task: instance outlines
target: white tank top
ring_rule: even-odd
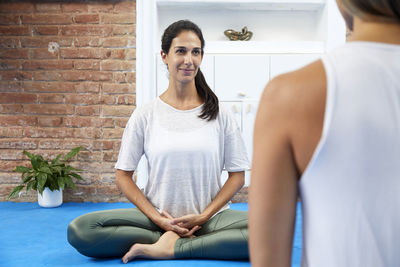
[[[367,42],[351,42],[335,50],[324,57],[323,62],[327,77],[327,98],[322,137],[307,168],[299,183],[303,212],[303,246],[302,267],[375,267],[384,266],[393,267],[400,266],[400,45],[395,45]]]

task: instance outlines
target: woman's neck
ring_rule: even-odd
[[[185,83],[185,84],[170,82],[168,89],[162,94],[160,96],[161,99],[168,104],[178,109],[185,110],[192,109],[202,104],[203,102],[197,92],[194,82],[190,83]]]
[[[378,42],[392,44],[400,44],[400,23],[393,23],[370,21],[364,21],[357,17],[354,17],[354,30],[351,39],[348,41],[363,41]]]

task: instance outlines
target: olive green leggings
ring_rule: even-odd
[[[89,213],[81,216],[72,221],[68,228],[68,242],[82,254],[91,257],[122,257],[134,243],[151,244],[156,243],[164,231],[156,225],[138,209],[132,208],[130,209],[121,209],[101,211]],[[246,211],[226,210],[217,214],[202,226],[202,228],[195,233],[196,237],[192,238],[179,238],[175,245],[175,258],[200,258],[215,259],[238,260],[245,260],[249,258],[248,247],[248,216]]]

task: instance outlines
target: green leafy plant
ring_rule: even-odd
[[[21,173],[22,182],[12,190],[8,196],[8,199],[16,197],[25,186],[28,193],[31,189],[36,190],[42,195],[45,188],[48,188],[52,191],[69,187],[76,190],[75,182],[71,179],[83,180],[81,176],[76,172],[80,172],[84,170],[74,168],[65,162],[77,155],[82,148],[82,147],[74,148],[61,159],[62,155],[60,154],[54,159],[50,161],[45,159],[40,155],[32,154],[25,150],[22,152],[31,160],[31,167],[17,166],[14,171]]]

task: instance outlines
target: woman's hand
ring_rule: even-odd
[[[178,218],[174,218],[171,222],[172,225],[177,225],[184,228],[189,229],[191,229],[197,226],[199,226],[205,223],[207,220],[203,215],[199,214],[189,214]]]
[[[188,216],[192,217],[193,216],[199,216],[197,215],[188,215],[178,218],[174,218],[169,214],[165,211],[162,211],[161,216],[162,214],[161,224],[163,225],[159,225],[160,227],[166,231],[173,231],[179,235],[181,237],[193,237],[195,232],[201,228],[201,226],[199,225],[193,225],[189,227],[184,226],[190,224],[179,223],[180,219]],[[179,221],[176,224],[175,221]]]

